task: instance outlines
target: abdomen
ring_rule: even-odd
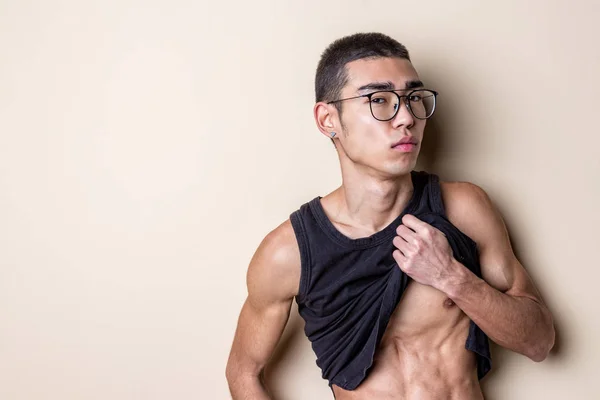
[[[431,287],[411,281],[404,293],[390,320],[375,357],[373,365],[367,377],[355,391],[346,391],[334,386],[337,400],[364,399],[432,400],[443,399],[479,400],[483,399],[477,378],[475,354],[465,349],[465,344],[468,334],[470,319],[456,304],[451,303],[445,294]]]

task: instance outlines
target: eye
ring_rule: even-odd
[[[413,95],[409,97],[409,101],[414,102],[418,102],[422,101],[422,97],[419,95]]]
[[[376,104],[380,104],[378,105],[385,104],[387,101],[387,99],[383,97],[372,97],[371,99],[371,103]]]

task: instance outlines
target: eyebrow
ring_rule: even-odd
[[[405,84],[405,89],[410,89],[419,88],[424,86],[423,82],[419,80],[410,80],[412,81],[407,81]]]
[[[395,89],[394,85],[391,81],[381,82],[373,82],[362,86],[357,89],[357,92],[360,92],[368,90],[370,91],[383,90],[407,90],[422,87],[424,86],[423,82],[419,80],[410,80],[405,83],[405,89]]]

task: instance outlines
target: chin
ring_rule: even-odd
[[[408,163],[400,163],[394,162],[396,163],[390,163],[381,167],[381,171],[388,175],[392,177],[401,176],[408,174],[414,169],[416,163],[412,162]]]
[[[387,173],[391,175],[403,175],[407,174],[414,169],[417,162],[416,158],[411,157],[405,159],[401,161],[400,160],[396,160],[388,162],[381,166],[381,171]]]

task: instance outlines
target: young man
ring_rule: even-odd
[[[386,35],[371,33],[354,35],[334,41],[323,54],[317,69],[315,119],[319,130],[334,142],[340,161],[343,184],[325,197],[312,199],[266,236],[250,263],[247,276],[248,297],[241,311],[226,373],[233,399],[270,399],[260,375],[284,330],[294,297],[305,322],[305,331],[317,356],[317,363],[337,399],[483,399],[479,381],[491,368],[488,339],[539,362],[545,359],[554,343],[553,319],[530,278],[514,254],[502,219],[483,189],[469,182],[440,182],[436,175],[414,170],[427,119],[434,113],[437,92],[423,86],[404,46]]]

